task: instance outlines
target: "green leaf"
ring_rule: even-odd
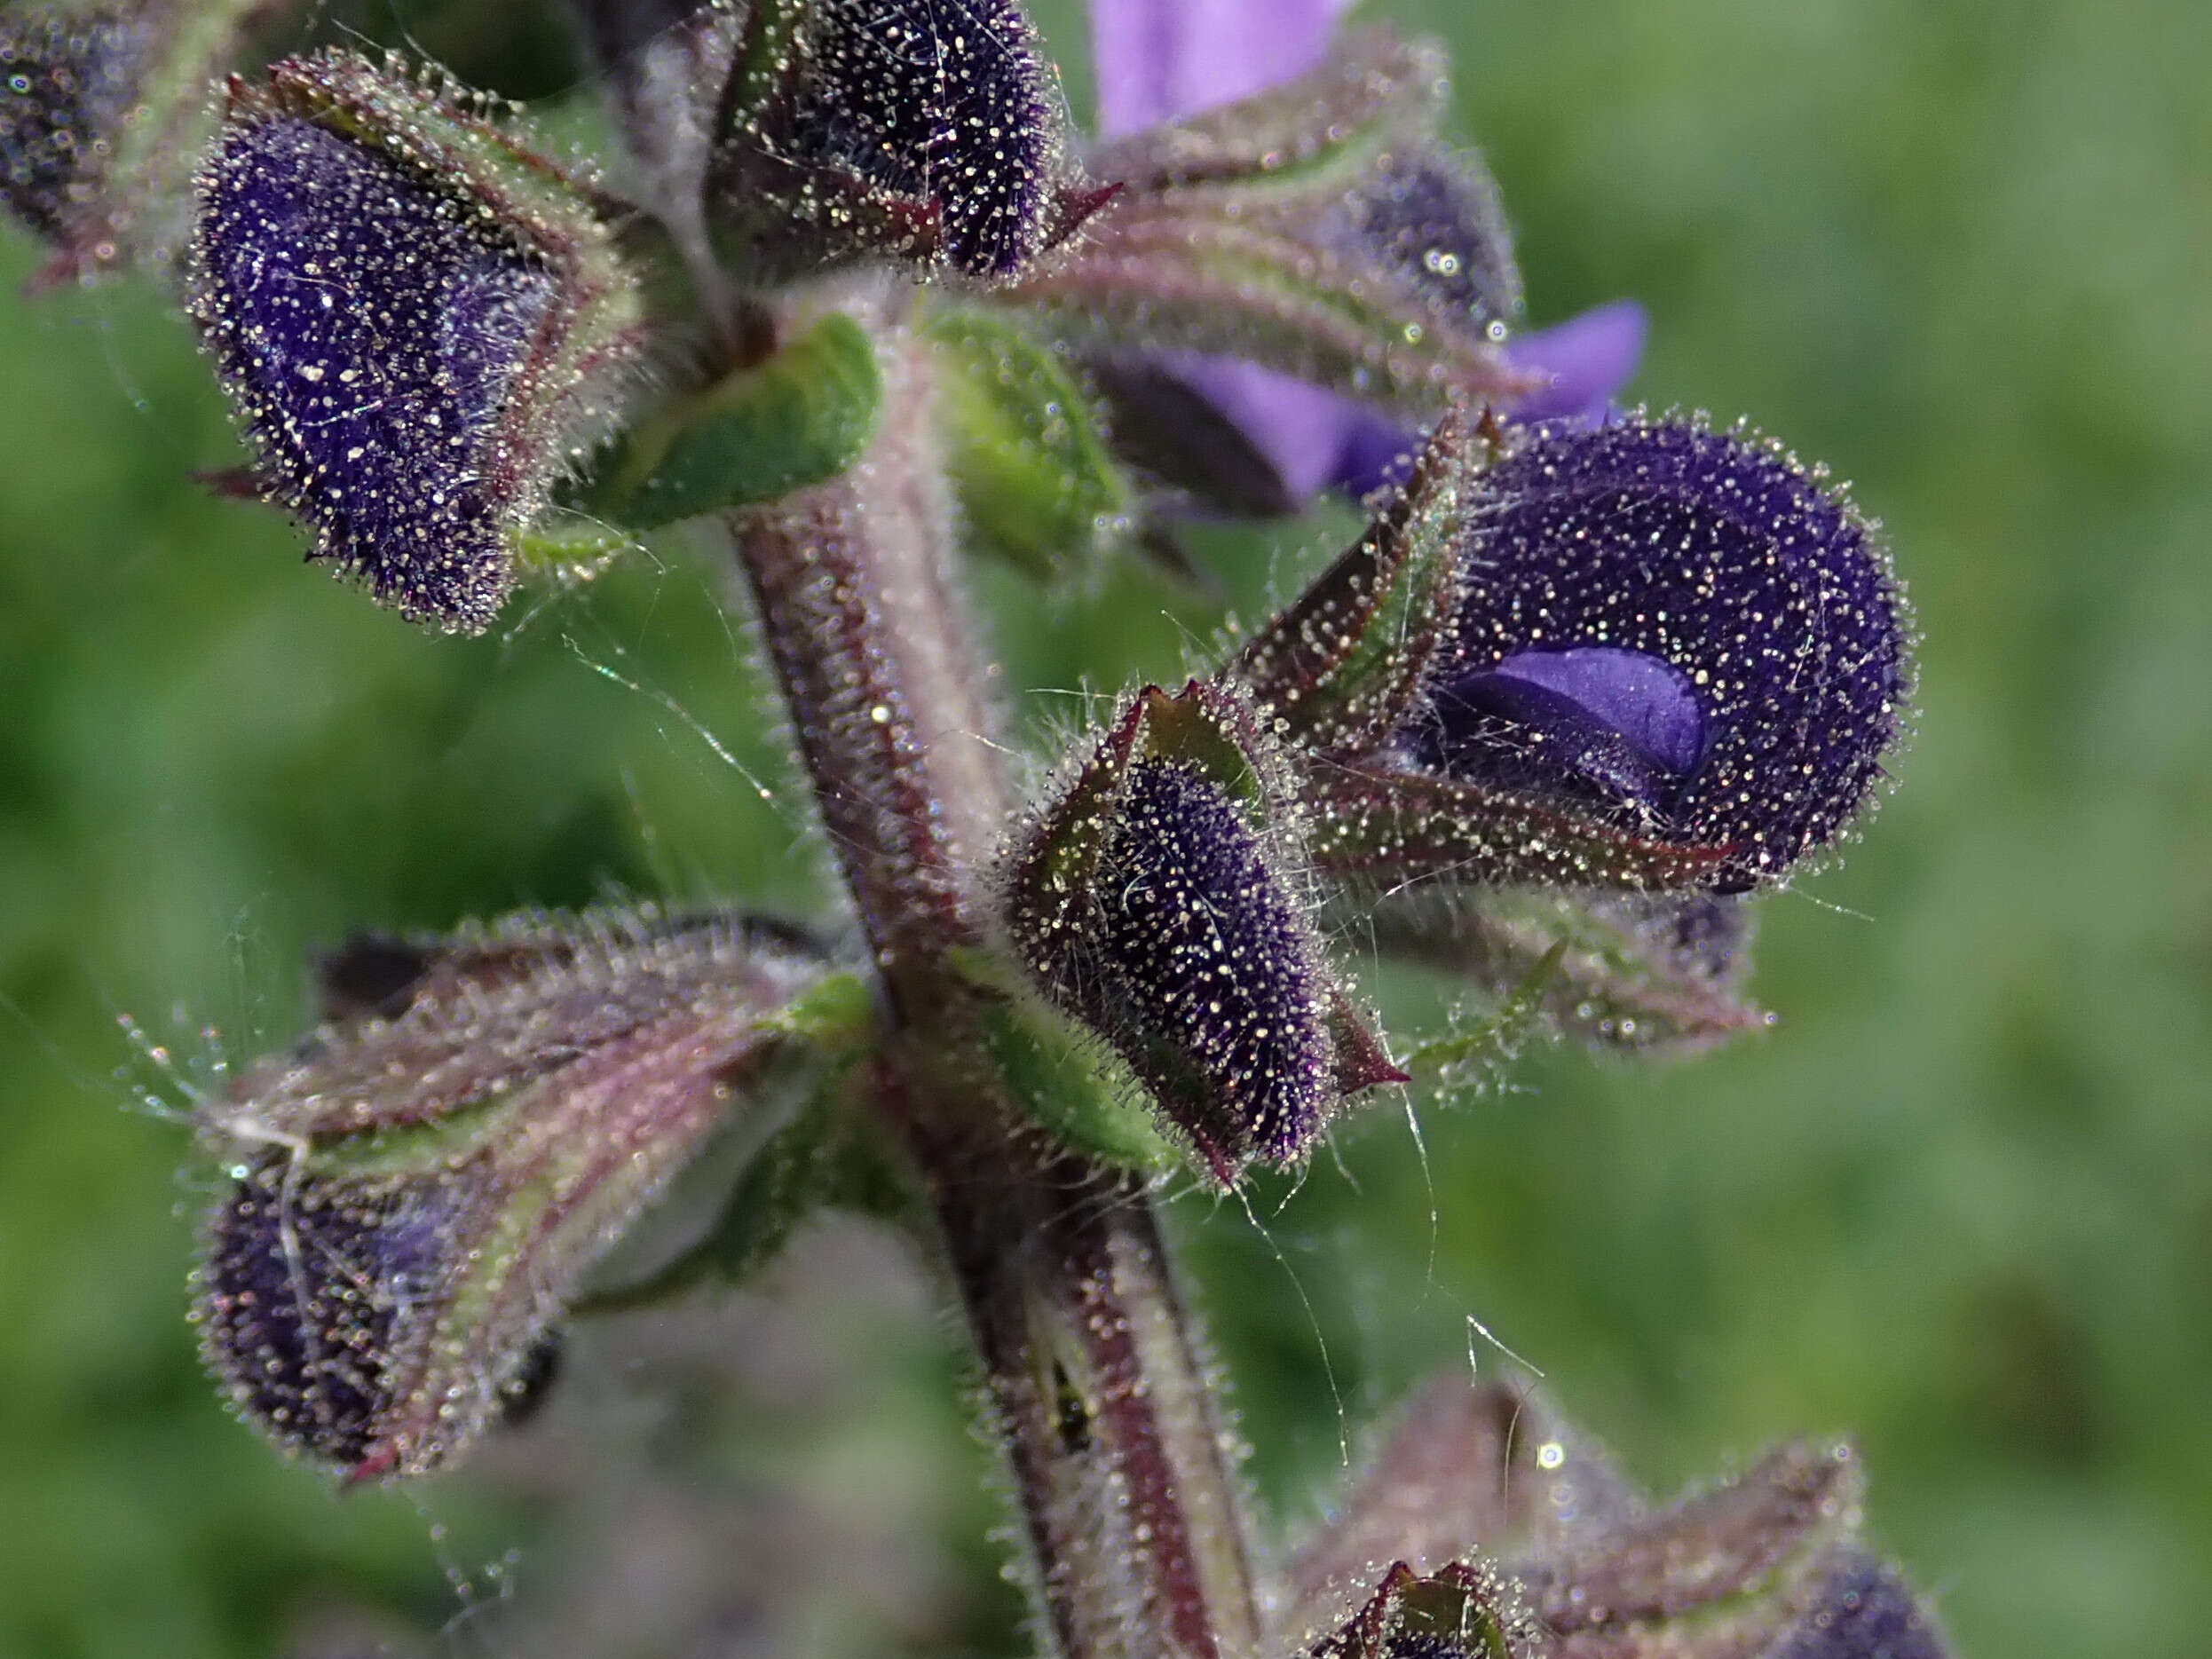
[[[1566,951],[1563,941],[1548,951],[1509,992],[1490,1016],[1471,1029],[1421,1045],[1402,1063],[1415,1083],[1457,1091],[1466,1086],[1471,1072],[1477,1086],[1497,1074],[1513,1059],[1544,1010],[1546,997]]]
[[[1741,897],[1706,894],[1588,896],[1528,888],[1464,893],[1443,904],[1412,896],[1361,906],[1362,919],[1377,950],[1505,992],[1549,954],[1559,966],[1544,993],[1549,1013],[1563,1031],[1595,1045],[1650,1054],[1695,1054],[1744,1032],[1766,1030],[1774,1020],[1745,995],[1753,911]]]
[[[947,466],[966,519],[970,545],[1043,580],[1088,571],[1126,531],[1134,505],[1132,486],[1110,454],[1090,398],[1059,353],[1007,318],[970,307],[947,307],[923,329],[937,352],[941,409],[946,423]]]
[[[975,1005],[983,1040],[999,1074],[1031,1117],[1063,1143],[1114,1166],[1151,1174],[1171,1172],[1184,1161],[1178,1149],[1159,1130],[1141,1084],[1102,1039],[1030,992],[1010,968],[985,952],[970,948],[954,952],[953,967],[985,993]]]
[[[588,510],[620,525],[645,530],[725,509],[766,502],[836,476],[857,462],[876,433],[883,383],[873,340],[852,317],[833,311],[766,359],[641,421],[631,429],[585,500]]]

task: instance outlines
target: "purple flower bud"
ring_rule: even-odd
[[[356,1469],[373,1459],[400,1403],[396,1390],[404,1310],[441,1293],[464,1200],[455,1175],[382,1185],[291,1176],[289,1158],[267,1156],[235,1185],[207,1225],[201,1337],[211,1363],[228,1378],[235,1405],[283,1445],[337,1467]]]
[[[1329,968],[1307,915],[1295,826],[1280,762],[1240,694],[1227,687],[1195,682],[1177,697],[1147,687],[1020,842],[1005,875],[1006,924],[1026,963],[1055,1000],[1110,1041],[1225,1185],[1252,1157],[1285,1164],[1305,1155],[1342,1098],[1380,1081],[1404,1080],[1356,1016]]]
[[[1521,282],[1498,187],[1476,157],[1437,145],[1410,147],[1390,158],[1346,201],[1350,227],[1375,257],[1445,311],[1473,328],[1502,338],[1505,325],[1521,307]]]
[[[35,290],[64,280],[101,275],[132,259],[164,260],[182,240],[191,170],[215,123],[207,86],[238,47],[242,32],[278,8],[273,0],[79,0],[50,7],[9,6],[0,17],[0,204],[58,250],[30,286]]]
[[[1894,1571],[1865,1555],[1852,1555],[1826,1580],[1808,1613],[1788,1636],[1768,1651],[1766,1659],[1946,1659],[1947,1644],[1908,1587]]]
[[[488,625],[513,581],[509,535],[533,515],[632,344],[636,300],[604,233],[573,182],[486,123],[354,58],[335,54],[278,66],[265,88],[233,83],[229,125],[202,170],[193,310],[260,454],[265,487],[318,533],[311,557],[330,560],[413,619],[474,632]]]
[[[1542,1400],[1509,1381],[1471,1385],[1464,1376],[1439,1379],[1417,1395],[1328,1527],[1292,1560],[1284,1636],[1312,1659],[1374,1659],[1437,1653],[1453,1659],[1943,1659],[1947,1647],[1900,1577],[1868,1555],[1854,1536],[1862,1521],[1862,1481],[1855,1452],[1841,1442],[1782,1447],[1733,1479],[1650,1511],[1598,1449],[1560,1423]],[[1397,1560],[1376,1589],[1376,1563]],[[1479,1563],[1452,1558],[1479,1549]],[[1335,1631],[1315,1643],[1314,1627]]]
[[[1328,985],[1315,960],[1296,898],[1271,868],[1261,841],[1218,787],[1187,767],[1163,760],[1134,763],[1095,879],[1101,920],[1095,954],[1108,978],[1107,999],[1127,1014],[1151,1068],[1170,1078],[1177,1094],[1205,1098],[1204,1139],[1235,1154],[1246,1146],[1272,1161],[1287,1161],[1309,1143],[1332,1092],[1333,1059],[1328,1029]]]
[[[754,8],[732,89],[731,130],[711,182],[715,207],[769,271],[796,270],[861,253],[944,261],[963,273],[992,281],[1014,276],[1106,199],[1076,186],[1063,157],[1063,122],[1052,72],[1018,0],[779,0]]]
[[[755,1067],[797,1028],[778,1023],[825,976],[818,961],[788,952],[782,936],[721,919],[612,915],[562,923],[538,917],[441,941],[355,940],[323,963],[331,1019],[307,1042],[246,1072],[230,1099],[202,1109],[203,1129],[229,1167],[230,1185],[206,1221],[197,1310],[204,1356],[238,1411],[286,1448],[359,1478],[423,1472],[453,1460],[486,1427],[526,1402],[556,1321],[578,1282],[660,1187],[733,1118]]]
[[[1539,426],[1483,478],[1470,513],[1465,549],[1468,587],[1455,646],[1433,673],[1430,712],[1405,734],[1412,758],[1447,775],[1579,803],[1636,833],[1725,852],[1724,889],[1777,877],[1834,838],[1864,806],[1895,736],[1909,683],[1902,597],[1866,522],[1836,493],[1776,448],[1687,424],[1638,423],[1600,428]]]

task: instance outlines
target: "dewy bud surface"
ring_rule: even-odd
[[[1064,157],[1058,86],[1031,24],[1015,0],[757,0],[740,47],[729,129],[710,182],[710,209],[735,226],[768,271],[794,271],[865,254],[946,265],[970,277],[993,281],[1012,277],[1099,204],[1076,186]]]
[[[536,918],[429,944],[356,941],[325,967],[335,1017],[301,1047],[249,1070],[230,1099],[202,1109],[202,1131],[230,1166],[230,1183],[205,1222],[198,1309],[204,1355],[238,1411],[285,1447],[360,1478],[423,1472],[449,1461],[500,1414],[578,1281],[664,1182],[727,1124],[770,1049],[788,1033],[778,1019],[823,973],[783,936],[714,916],[671,924],[652,917],[604,916],[559,922]]]
[[[312,557],[331,560],[411,618],[470,632],[488,626],[513,581],[508,536],[531,517],[632,350],[637,301],[603,230],[574,182],[438,94],[343,53],[279,65],[265,87],[233,83],[229,122],[201,174],[193,310],[261,458],[264,486],[317,532]]]
[[[1835,838],[1865,805],[1898,731],[1909,682],[1902,598],[1866,523],[1821,479],[1772,446],[1683,423],[1631,423],[1599,428],[1538,426],[1484,477],[1470,510],[1465,548],[1466,592],[1453,651],[1433,669],[1430,709],[1405,738],[1416,762],[1443,775],[1563,801],[1633,833],[1724,854],[1718,887],[1742,888],[1781,875]]]
[[[1222,1182],[1252,1157],[1285,1164],[1304,1156],[1344,1097],[1380,1081],[1402,1080],[1335,981],[1307,914],[1294,818],[1277,758],[1241,697],[1226,687],[1195,682],[1178,696],[1147,687],[1017,847],[1005,880],[1007,927],[1028,966],[1058,1002],[1111,1043]]]
[[[1156,1067],[1189,1070],[1206,1098],[1199,1133],[1232,1151],[1246,1144],[1277,1161],[1295,1156],[1310,1139],[1330,1093],[1331,1064],[1324,986],[1294,899],[1270,868],[1260,841],[1216,787],[1186,766],[1153,759],[1134,765],[1097,878],[1101,925],[1096,951],[1117,997],[1126,1002]]]
[[[184,230],[178,208],[194,161],[214,125],[207,84],[236,50],[246,28],[280,9],[283,0],[115,0],[109,4],[64,2],[49,7],[10,6],[0,13],[0,199],[20,221],[57,249],[57,257],[33,285],[101,274],[135,257],[167,257]]]
[[[132,100],[146,30],[113,12],[75,16],[34,12],[0,19],[0,192],[19,219],[43,236],[58,241],[67,236],[71,220],[96,200],[123,115]]]

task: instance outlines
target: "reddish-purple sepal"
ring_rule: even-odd
[[[1432,967],[1505,997],[1556,948],[1558,953],[1540,997],[1542,1012],[1555,1029],[1591,1043],[1646,1054],[1692,1055],[1748,1031],[1766,1030],[1774,1019],[1747,995],[1754,912],[1743,897],[1708,893],[1593,896],[1522,888],[1442,895],[1414,893],[1361,905],[1375,948],[1387,955]]]
[[[1499,789],[1410,769],[1386,758],[1323,754],[1311,762],[1302,792],[1310,825],[1309,849],[1315,869],[1324,876],[1394,893],[1415,882],[1483,886],[1534,884],[1585,889],[1667,890],[1710,885],[1727,866],[1728,850],[1640,837],[1525,793]]]
[[[1799,1442],[1772,1453],[1741,1474],[1655,1512],[1643,1505],[1601,1452],[1560,1422],[1539,1397],[1509,1382],[1479,1383],[1462,1376],[1440,1377],[1408,1402],[1332,1523],[1292,1558],[1276,1639],[1281,1650],[1331,1659],[1941,1659],[1946,1646],[1908,1587],[1860,1543],[1864,1486],[1857,1456],[1845,1442]],[[1458,1593],[1424,1604],[1418,1592]]]
[[[1367,752],[1386,745],[1412,721],[1420,706],[1429,666],[1455,630],[1465,582],[1459,546],[1467,488],[1487,454],[1487,444],[1459,410],[1450,410],[1440,420],[1406,486],[1379,512],[1359,540],[1249,640],[1225,670],[1273,719],[1277,734],[1302,749]]]
[[[196,1313],[203,1354],[237,1411],[283,1447],[360,1479],[423,1472],[453,1460],[494,1418],[577,1284],[667,1181],[739,1113],[749,1083],[777,1046],[804,1031],[794,1005],[825,976],[819,960],[736,920],[601,915],[565,921],[533,916],[447,942],[355,941],[323,966],[324,993],[338,1014],[296,1050],[258,1064],[200,1113],[202,1133],[231,1179],[205,1222]]]
[[[1178,694],[1145,687],[1017,841],[1001,875],[1002,917],[1020,955],[1049,996],[1113,1046],[1220,1181],[1228,1184],[1252,1157],[1285,1164],[1303,1157],[1345,1097],[1376,1083],[1403,1079],[1335,980],[1309,917],[1299,822],[1285,762],[1248,703],[1230,688],[1194,681]]]

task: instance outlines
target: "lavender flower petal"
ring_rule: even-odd
[[[1496,674],[1535,684],[1569,699],[1608,723],[1669,770],[1682,774],[1695,770],[1705,743],[1703,716],[1687,676],[1677,668],[1647,653],[1607,646],[1586,646],[1560,651],[1527,651],[1510,655],[1497,665]]]
[[[1225,103],[1307,72],[1320,61],[1334,21],[1349,0],[1091,0],[1090,8],[1101,130],[1110,138]]]
[[[1236,359],[1191,355],[1171,359],[1183,379],[1236,424],[1275,467],[1289,494],[1300,502],[1332,486],[1356,498],[1402,482],[1420,446],[1419,435],[1355,399]],[[1514,420],[1601,422],[1638,367],[1647,329],[1647,315],[1638,301],[1620,300],[1593,308],[1560,324],[1518,337],[1506,345],[1507,359],[1517,368],[1550,372],[1551,385],[1516,402],[1508,412]]]
[[[1506,345],[1507,359],[1516,367],[1550,373],[1551,385],[1518,401],[1511,412],[1516,419],[1530,422],[1562,418],[1600,421],[1635,373],[1645,344],[1648,320],[1642,306],[1633,300],[1622,300],[1595,307],[1553,327],[1523,336]]]
[[[1177,353],[1170,361],[1189,384],[1243,431],[1274,468],[1288,497],[1301,503],[1342,478],[1347,443],[1363,425],[1390,433],[1401,450],[1410,442],[1402,427],[1371,415],[1358,402],[1298,378],[1238,359]]]

